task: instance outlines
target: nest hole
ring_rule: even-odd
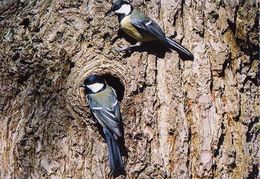
[[[124,97],[124,93],[125,89],[124,84],[123,84],[121,79],[119,77],[111,75],[112,74],[105,74],[101,75],[106,81],[108,85],[112,87],[114,89],[115,89],[117,96],[118,101],[122,101],[123,97]]]

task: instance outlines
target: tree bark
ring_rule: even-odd
[[[162,53],[157,47],[125,54],[116,53],[115,47],[129,45],[125,38],[121,38],[111,45],[111,41],[117,33],[119,24],[116,17],[104,17],[105,12],[111,7],[111,3],[103,0],[63,0],[59,1],[45,0],[12,0],[0,2],[0,34],[1,38],[0,49],[1,64],[0,85],[0,174],[1,178],[103,178],[110,177],[109,172],[107,146],[99,132],[84,98],[83,91],[78,87],[90,73],[103,74],[109,84],[115,88],[119,96],[125,134],[125,146],[124,159],[126,171],[126,178],[259,178],[259,143],[260,123],[259,86],[258,3],[252,0],[243,1],[161,0],[142,1],[136,0],[132,3],[139,7],[165,30],[166,34],[191,50],[195,57],[194,61],[182,60],[175,51]]]

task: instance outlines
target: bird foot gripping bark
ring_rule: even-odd
[[[136,44],[128,46],[129,47],[118,47],[117,46],[116,51],[120,53],[125,52],[129,52],[133,50],[134,48],[139,47],[141,46],[141,42],[137,42]]]

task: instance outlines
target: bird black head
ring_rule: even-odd
[[[95,75],[91,75],[86,78],[83,85],[80,87],[84,87],[86,91],[87,94],[91,94],[96,93],[102,91],[106,88],[106,84],[105,79],[98,75],[93,74]]]
[[[115,14],[119,15],[123,15],[125,16],[130,14],[133,9],[133,7],[129,2],[128,0],[113,0],[113,3],[111,8],[106,14],[106,16],[111,16]]]

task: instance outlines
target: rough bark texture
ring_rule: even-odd
[[[59,1],[45,0],[11,0],[0,2],[0,54],[1,62],[0,87],[0,178],[98,178],[109,177],[107,146],[99,133],[79,87],[86,76],[93,72],[102,74],[116,89],[119,95],[125,133],[125,144],[127,151],[124,158],[128,178],[259,178],[259,138],[260,128],[258,40],[258,8],[256,2],[249,0],[216,1],[190,0],[154,0],[148,1],[136,0],[132,3],[139,7],[163,27],[167,35],[173,37],[194,53],[195,61],[183,61],[176,52],[164,53],[155,50],[138,52],[124,55],[116,52],[115,47],[129,44],[123,37],[111,45],[111,39],[117,34],[118,26],[117,18],[104,17],[105,12],[111,7],[111,3],[103,0],[63,0]]]

